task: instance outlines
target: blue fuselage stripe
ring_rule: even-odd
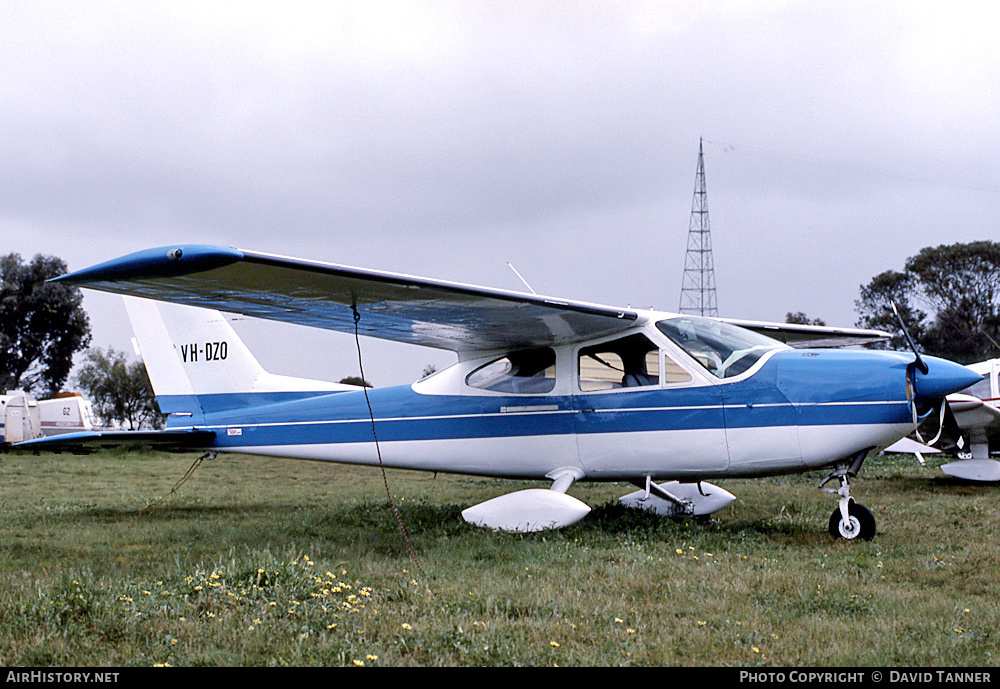
[[[644,431],[683,431],[720,429],[781,427],[792,425],[826,426],[852,424],[904,424],[909,418],[905,401],[878,406],[827,405],[805,409],[798,415],[773,409],[759,408],[747,411],[743,408],[635,409],[587,412],[568,411],[531,414],[481,414],[391,418],[375,416],[375,427],[380,441],[395,441],[456,439]],[[312,421],[264,421],[257,423],[245,419],[232,423],[209,421],[196,427],[219,431],[216,444],[236,446],[257,445],[366,442],[373,438],[371,419]],[[226,436],[224,428],[240,429],[240,436]],[[587,425],[577,425],[578,415],[587,414]]]
[[[807,368],[794,358],[795,352],[773,357],[758,373],[746,380],[725,385],[681,388],[656,388],[562,396],[429,395],[416,393],[410,385],[368,390],[380,442],[649,431],[692,431],[722,429],[905,423],[913,417],[907,402],[903,371],[890,370],[884,359],[853,358],[862,362],[837,375],[837,357],[831,357],[825,371],[812,360]],[[242,396],[227,400],[222,396],[162,400],[171,406],[204,409],[189,416],[171,416],[171,427],[193,426],[217,431],[216,444],[221,447],[366,442],[374,437],[364,392],[348,391],[294,398]],[[815,380],[824,381],[818,390]]]

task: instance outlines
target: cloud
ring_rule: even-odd
[[[0,144],[0,224],[8,250],[63,254],[74,269],[132,250],[181,241],[213,242],[515,289],[521,285],[505,264],[510,260],[539,291],[594,301],[674,308],[678,300],[699,137],[704,137],[720,308],[727,315],[779,320],[793,310],[837,324],[851,323],[857,286],[927,245],[989,237],[994,228],[1000,154],[996,138],[999,59],[978,4],[928,8],[903,2],[822,4],[791,1],[778,3],[528,2],[45,3],[9,4],[0,9],[0,113],[6,129]]]

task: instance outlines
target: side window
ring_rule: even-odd
[[[637,334],[580,350],[578,362],[579,383],[581,391],[595,391],[615,389],[625,387],[640,387],[658,385],[660,376],[660,351],[645,335]],[[668,357],[664,357],[665,383],[689,382],[692,377]]]
[[[664,384],[677,384],[692,382],[692,376],[672,359],[668,355],[664,354],[663,363],[664,372],[663,373]]]
[[[555,384],[555,352],[547,347],[511,353],[477,368],[466,377],[466,384],[475,388],[493,391],[520,394],[543,394],[553,391]]]

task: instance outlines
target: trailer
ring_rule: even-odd
[[[84,398],[80,392],[61,392],[51,399],[38,401],[40,416],[41,433],[45,436],[50,436],[74,432],[97,430],[98,424],[96,423],[91,401]]]
[[[27,440],[42,437],[40,412],[38,402],[24,391],[16,390],[0,395],[0,445],[10,444]]]

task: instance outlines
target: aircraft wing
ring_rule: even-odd
[[[995,404],[983,400],[974,396],[960,393],[954,393],[946,398],[960,428],[967,430],[976,427],[985,427],[993,425],[1000,425],[1000,411]]]
[[[85,454],[102,450],[132,445],[140,447],[172,452],[184,452],[209,446],[216,435],[214,431],[194,429],[167,429],[144,431],[90,431],[62,434],[25,441],[11,445],[13,449],[41,452],[70,452],[76,454]]]
[[[784,323],[774,323],[735,319],[718,319],[725,322],[754,331],[785,343],[795,348],[828,348],[867,344],[887,340],[892,336],[884,331],[850,328],[844,328]]]
[[[638,319],[636,311],[365,269],[218,246],[188,245],[145,250],[62,276],[56,280],[100,290],[350,333],[355,332],[355,312],[359,334],[460,352],[480,351],[554,344],[619,332]]]

